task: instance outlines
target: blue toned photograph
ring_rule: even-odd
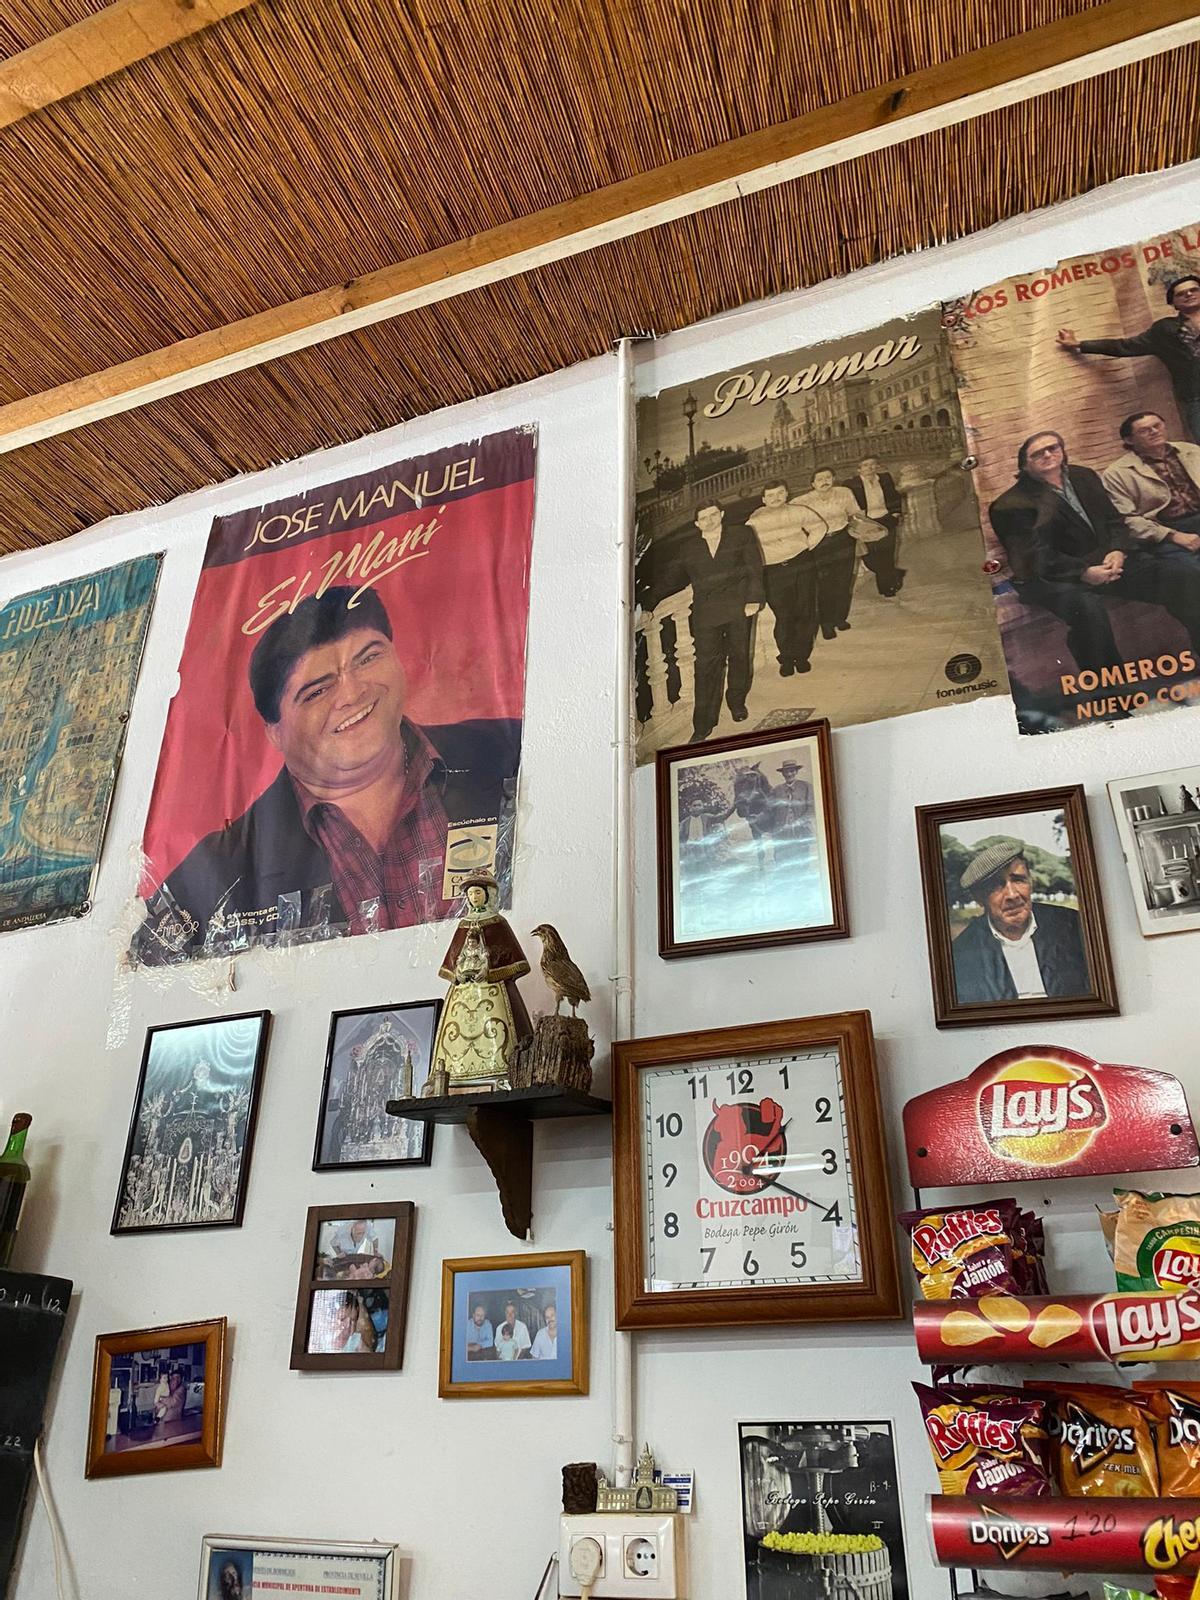
[[[587,1384],[586,1321],[583,1302],[585,1258],[582,1252],[443,1263],[442,1395],[516,1392],[585,1393]]]
[[[427,1078],[441,1002],[433,1000],[338,1012],[332,1015],[313,1164],[313,1170],[394,1165],[427,1165],[431,1159],[433,1125],[388,1115],[387,1102],[420,1097]]]
[[[253,1552],[245,1549],[211,1549],[209,1554],[208,1583],[205,1600],[245,1600],[252,1594],[253,1570]]]
[[[269,1015],[268,1011],[207,1021],[182,1023],[148,1030],[121,1180],[111,1231],[115,1233],[241,1224]]]

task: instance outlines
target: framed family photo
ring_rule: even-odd
[[[949,1027],[1011,1021],[1115,1014],[1119,1011],[1086,801],[1081,785],[1018,794],[993,796],[917,808],[916,814],[936,1026]]]
[[[226,1318],[210,1321],[99,1335],[95,1349],[86,1476],[92,1478],[220,1465],[223,1433],[222,1406]]]
[[[270,1012],[262,1011],[212,1020],[185,1022],[148,1029],[111,1230],[112,1234],[241,1225],[267,1040]]]
[[[290,1366],[294,1370],[398,1370],[402,1362],[410,1273],[415,1207],[410,1201],[312,1207],[308,1211],[297,1299]]]
[[[572,1252],[443,1261],[439,1395],[446,1397],[513,1397],[588,1393],[588,1355],[585,1252]]]
[[[396,1600],[398,1579],[394,1544],[262,1538],[228,1535],[204,1536],[197,1600],[247,1600],[265,1590],[336,1594],[346,1600]]]
[[[769,734],[756,733],[659,751],[656,758],[659,884],[659,951],[663,958],[847,936],[848,929],[829,722],[822,719]]]
[[[427,1079],[440,1008],[438,999],[334,1012],[331,1019],[312,1170],[428,1165],[432,1156],[433,1124],[392,1117],[384,1110],[389,1100],[419,1097]]]
[[[1148,937],[1175,932],[1200,930],[1200,766],[1109,781],[1108,789],[1142,935]]]

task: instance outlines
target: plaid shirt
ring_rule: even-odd
[[[434,747],[417,727],[406,720],[400,724],[406,759],[404,788],[391,833],[381,852],[376,851],[337,805],[317,800],[293,775],[292,779],[305,830],[329,858],[335,892],[349,920],[351,934],[389,930],[450,916],[453,903],[442,898],[442,879],[449,822],[441,799],[446,770]]]

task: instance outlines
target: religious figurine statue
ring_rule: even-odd
[[[517,1045],[534,1031],[515,980],[531,970],[509,925],[498,910],[498,884],[488,872],[468,875],[462,884],[466,906],[439,971],[450,984],[433,1046],[431,1069],[422,1094],[431,1098],[465,1088],[509,1089],[510,1070]]]

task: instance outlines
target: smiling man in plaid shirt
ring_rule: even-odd
[[[451,915],[453,906],[441,896],[447,832],[455,824],[495,820],[501,812],[504,779],[516,777],[522,724],[515,720],[479,720],[422,729],[404,715],[408,689],[386,609],[373,589],[361,594],[352,608],[353,588],[338,586],[306,600],[268,627],[250,658],[250,686],[268,738],[284,757],[279,775],[240,817],[200,841],[151,899],[137,942],[137,959],[151,965],[202,952],[210,922],[217,934],[248,932],[252,941],[280,931],[329,927],[354,933],[402,927]]]

